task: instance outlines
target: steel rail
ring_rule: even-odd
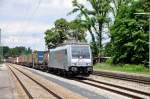
[[[30,99],[34,99],[30,93],[21,81],[12,69],[8,66],[10,70],[13,74],[17,80],[20,84],[23,89],[29,98]]]
[[[14,67],[13,68],[15,69],[30,79],[40,86],[51,94],[58,99],[62,99],[62,97],[61,97],[46,87],[42,84],[40,83],[39,82],[28,75],[20,70]]]
[[[129,88],[117,85],[104,82],[95,80],[88,78],[85,79],[87,80],[98,83],[110,86],[118,88],[129,91],[133,92],[144,95],[149,96],[150,96],[150,93],[141,91],[139,90]]]
[[[94,70],[93,75],[105,77],[118,79],[128,81],[135,82],[139,83],[146,84],[150,85],[150,78],[146,78],[145,76],[145,78],[143,77],[131,76],[123,74],[119,74],[106,72],[96,71],[95,72]]]
[[[144,98],[136,95],[130,94],[126,92],[122,92],[114,89],[113,88],[109,88],[104,86],[95,84],[88,82],[86,82],[82,80],[74,80],[88,85],[95,87],[106,90],[112,92],[119,94],[124,96],[133,98],[134,99],[142,99]]]

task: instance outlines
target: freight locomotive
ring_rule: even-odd
[[[58,47],[54,49],[51,49],[49,56],[49,62],[48,67],[49,71],[53,72],[62,73],[64,74],[76,76],[77,75],[82,75],[87,76],[92,73],[93,68],[92,67],[92,58],[90,46],[87,44],[77,43],[79,44],[69,44]]]
[[[14,63],[27,66],[27,67],[31,67],[37,69],[44,70],[48,71],[52,73],[56,73],[61,75],[74,76],[88,76],[93,72],[93,68],[92,65],[93,65],[92,61],[92,57],[91,50],[89,45],[84,43],[67,43],[69,44],[64,44],[60,46],[53,49],[51,49],[48,51],[35,51],[31,54],[27,55],[22,55],[14,59],[13,57],[13,63]]]

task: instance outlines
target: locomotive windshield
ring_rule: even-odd
[[[88,46],[72,46],[72,58],[76,59],[77,58],[81,58],[90,59],[90,51]]]

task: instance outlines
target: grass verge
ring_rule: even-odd
[[[145,74],[149,73],[149,69],[146,67],[143,66],[145,65],[135,65],[131,64],[117,65],[113,65],[106,63],[99,63],[95,65],[94,64],[94,69],[97,70],[102,70],[117,71],[123,72],[138,73],[145,73],[143,74],[147,73]]]

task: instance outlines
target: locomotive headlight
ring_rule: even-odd
[[[86,63],[87,67],[88,66],[92,65],[90,63]]]
[[[77,67],[72,67],[71,70],[73,71],[77,71],[78,70]]]
[[[87,70],[88,71],[92,71],[94,69],[92,67],[88,67]]]

